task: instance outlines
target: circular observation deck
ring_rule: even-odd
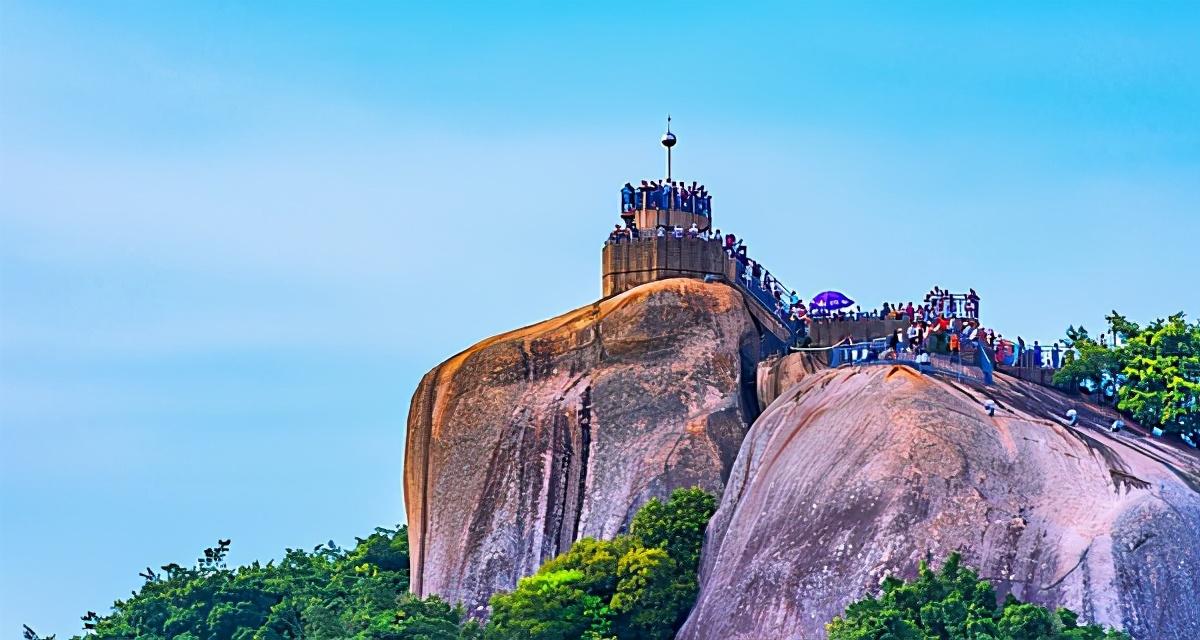
[[[627,226],[635,226],[640,229],[652,229],[657,227],[690,229],[693,224],[701,231],[712,230],[712,197],[703,186],[685,184],[681,182],[668,184],[655,181],[642,181],[639,187],[628,183],[621,189],[620,214]]]

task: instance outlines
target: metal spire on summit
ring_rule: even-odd
[[[667,149],[667,180],[669,183],[672,179],[672,160],[671,151],[677,142],[677,138],[670,130],[671,117],[668,113],[667,120],[667,129],[661,140],[661,144]]]

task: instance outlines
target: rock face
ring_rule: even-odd
[[[786,357],[780,358],[773,357],[760,363],[757,368],[757,399],[760,407],[767,407],[780,395],[805,377],[828,367],[828,351],[814,351],[794,353]]]
[[[626,527],[637,508],[650,497],[666,497],[674,488],[697,485],[719,495],[756,408],[754,370],[760,336],[740,294],[726,285],[678,279],[653,283],[538,324],[483,341],[428,372],[414,395],[409,416],[405,462],[405,494],[412,551],[411,587],[419,595],[437,594],[476,613],[494,591],[514,588],[516,581],[585,536],[610,538]]]
[[[1108,434],[1104,429],[1114,417],[1095,407],[1079,405],[1080,423],[1071,428],[1060,418],[1070,401],[1063,395],[1001,376],[986,392],[891,365],[812,372],[803,363],[778,370],[801,379],[766,409],[747,434],[705,542],[699,599],[679,639],[824,638],[824,624],[860,596],[875,590],[886,573],[912,578],[919,560],[929,555],[938,560],[956,550],[1002,593],[1050,606],[1064,605],[1082,613],[1085,619],[1123,627],[1139,639],[1200,638],[1200,472],[1194,455],[1133,433]],[[991,418],[982,406],[990,397],[999,407]]]

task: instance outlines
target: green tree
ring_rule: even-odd
[[[1120,337],[1121,341],[1127,341],[1132,337],[1140,333],[1141,329],[1138,324],[1131,321],[1125,316],[1114,310],[1104,318],[1109,325],[1113,339],[1113,346],[1117,345],[1117,337]]]
[[[1102,346],[1090,337],[1084,328],[1068,327],[1065,343],[1075,351],[1066,353],[1063,367],[1055,374],[1054,383],[1072,389],[1085,379],[1100,384],[1109,382],[1117,384],[1116,406],[1146,426],[1159,427],[1168,432],[1200,433],[1200,323],[1187,323],[1183,313],[1156,320],[1144,328],[1114,310],[1106,318],[1114,336],[1122,338],[1120,346]]]
[[[1129,413],[1141,423],[1162,427],[1166,431],[1187,433],[1200,430],[1200,322],[1187,324],[1182,313],[1178,313],[1165,320],[1157,320],[1129,337],[1122,349],[1123,375],[1126,380],[1117,407]]]
[[[492,597],[492,614],[484,637],[490,640],[574,640],[607,628],[608,612],[604,606],[601,597],[590,593],[582,587],[587,583],[583,570],[543,570],[533,576],[522,579],[515,591]]]
[[[1068,327],[1066,338],[1064,342],[1069,350],[1064,355],[1062,367],[1055,373],[1053,381],[1056,385],[1073,390],[1083,381],[1089,381],[1098,386],[1104,381],[1116,380],[1116,376],[1121,372],[1123,365],[1119,351],[1101,345],[1090,336],[1085,328]]]
[[[379,529],[348,551],[331,543],[319,545],[309,552],[289,548],[280,562],[257,563],[231,569],[223,563],[228,541],[211,548],[190,569],[173,564],[143,574],[148,580],[130,599],[116,601],[110,614],[94,618],[95,632],[88,638],[122,638],[210,640],[360,639],[411,640],[458,640],[480,637],[480,626],[465,621],[462,610],[435,597],[421,599],[408,594],[408,553],[407,528]]]
[[[1016,640],[1041,640],[1049,638],[1062,637],[1058,632],[1062,627],[1062,620],[1046,609],[1036,605],[1025,603],[1010,602],[1003,608],[998,625],[998,629],[1002,638]]]
[[[919,566],[917,579],[907,582],[891,577],[885,578],[880,596],[868,596],[849,605],[843,615],[836,617],[826,626],[830,640],[1130,640],[1126,634],[1094,625],[1077,626],[1077,615],[1063,608],[1053,612],[1035,605],[1022,603],[1010,596],[998,607],[995,591],[990,584],[978,578],[974,571],[961,565],[958,553],[951,555],[937,572],[933,571],[923,561]]]
[[[676,490],[666,503],[654,497],[643,505],[634,516],[630,528],[631,534],[642,541],[646,546],[662,548],[683,567],[697,567],[707,524],[716,509],[716,501],[714,496],[698,488]]]
[[[622,555],[618,563],[616,590],[610,601],[610,609],[614,616],[613,625],[618,638],[643,638],[647,640],[668,640],[682,623],[695,600],[696,588],[690,576],[681,580],[676,562],[663,548],[635,546]]]
[[[699,489],[677,489],[666,502],[652,498],[634,515],[630,533],[608,541],[586,538],[578,541],[565,553],[544,564],[536,575],[521,580],[513,592],[494,595],[491,601],[492,613],[485,633],[488,639],[553,640],[563,638],[668,640],[686,618],[698,592],[697,571],[704,530],[715,509],[715,498]]]

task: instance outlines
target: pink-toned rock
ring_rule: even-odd
[[[756,406],[753,387],[759,336],[741,295],[727,285],[676,279],[649,284],[544,322],[483,341],[436,367],[424,377],[413,398],[408,423],[405,468],[405,493],[412,550],[411,588],[419,595],[438,594],[477,613],[494,591],[512,589],[516,581],[584,536],[610,538],[626,527],[637,508],[650,497],[665,497],[676,487],[699,486],[719,495]]]
[[[1048,606],[1066,606],[1082,613],[1085,619],[1123,627],[1141,640],[1200,638],[1200,466],[1192,451],[1174,448],[1131,431],[1108,434],[1111,412],[1075,402],[1053,391],[999,376],[997,385],[986,391],[920,375],[900,365],[810,372],[769,406],[747,434],[705,542],[699,600],[679,637],[683,639],[778,639],[823,638],[825,623],[852,601],[875,590],[886,573],[912,577],[921,558],[940,559],[957,550],[1002,592]],[[1080,410],[1080,424],[1070,428],[1060,416],[1071,406]],[[993,418],[983,408],[989,398],[998,405]]]
[[[759,407],[767,407],[780,395],[807,376],[828,367],[828,352],[821,349],[790,354],[785,357],[772,357],[760,363],[757,368],[757,398]]]

